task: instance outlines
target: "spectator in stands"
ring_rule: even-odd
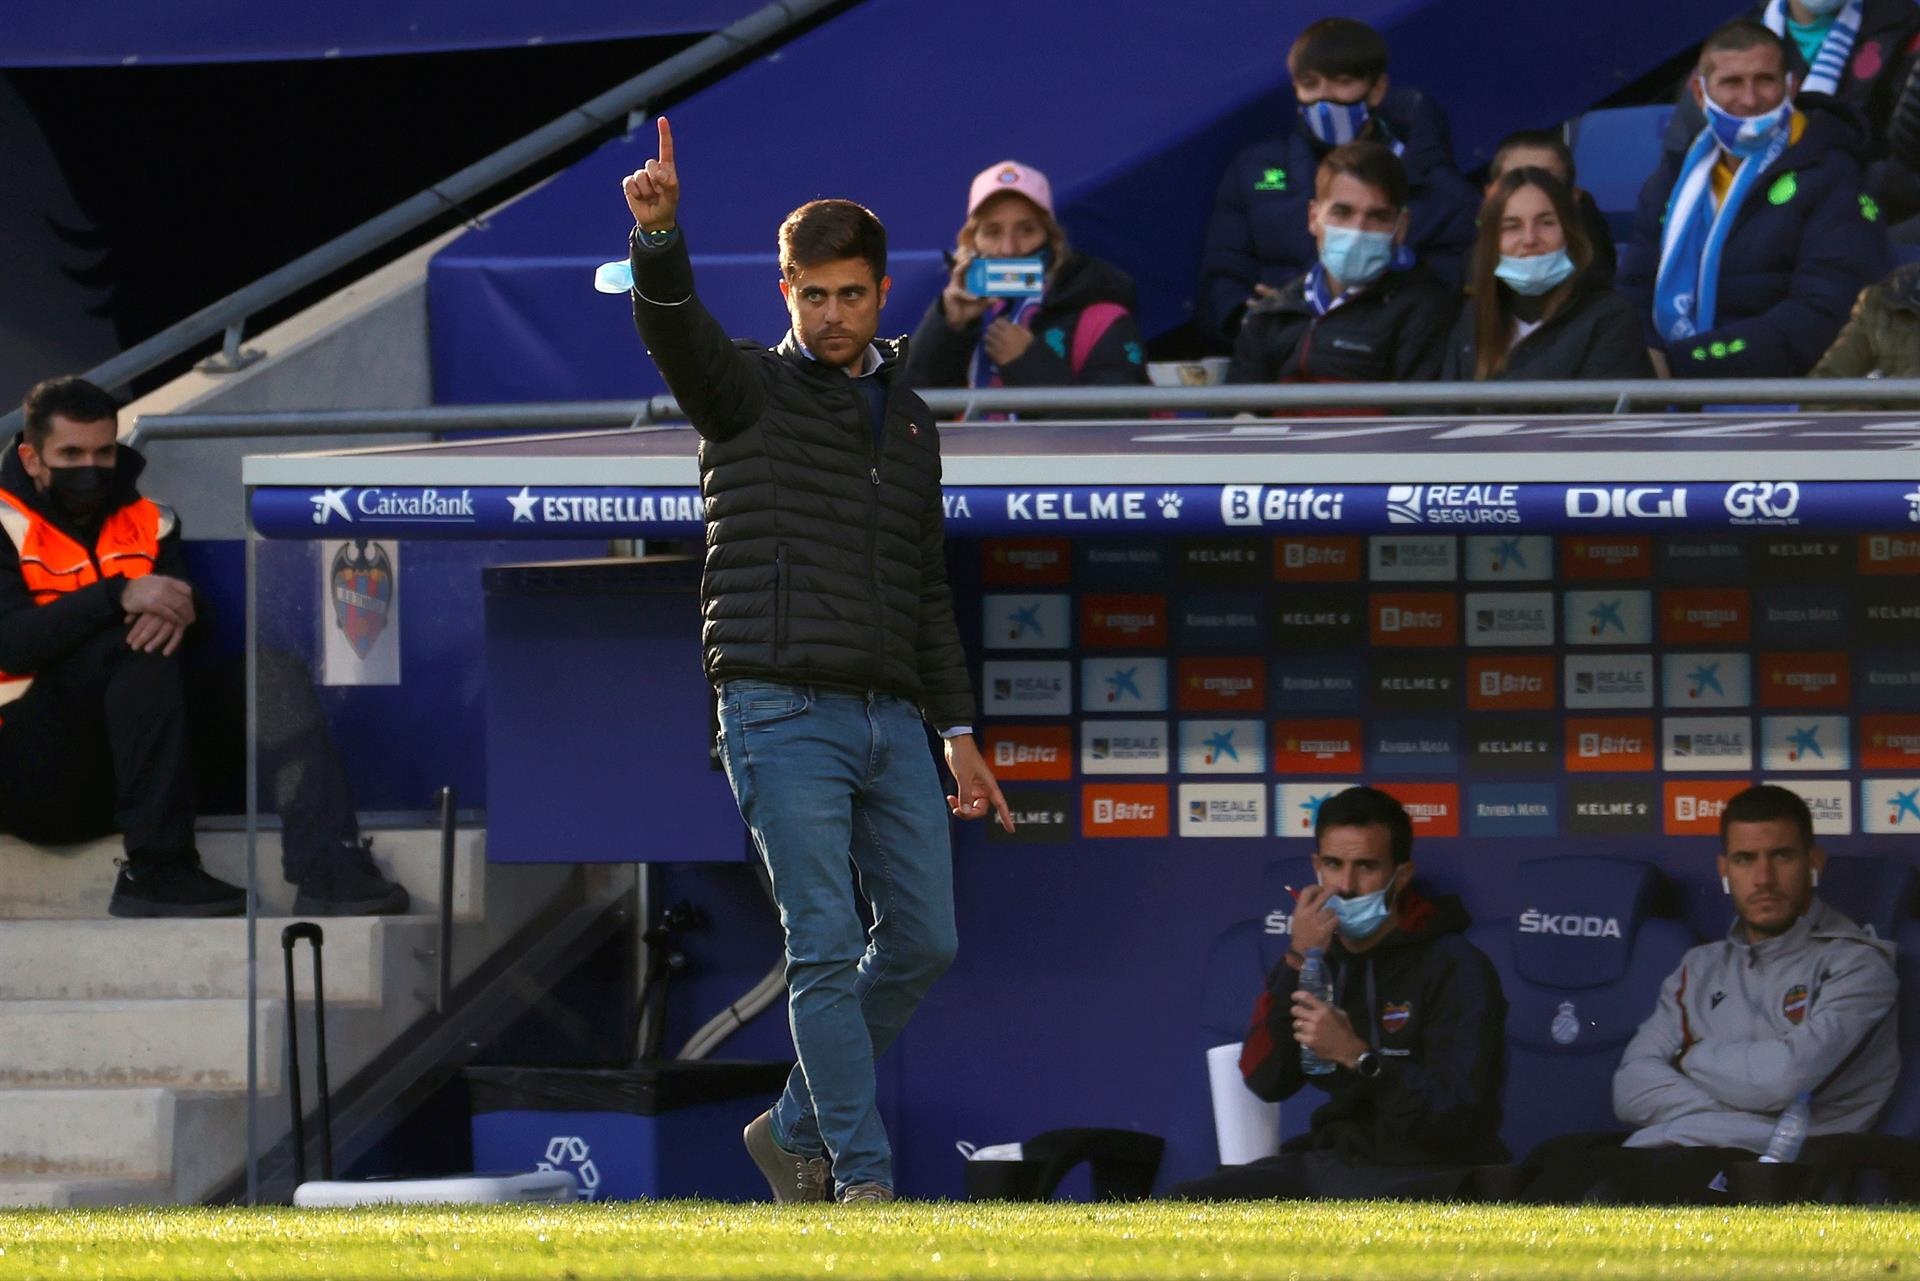
[[[1425,898],[1413,884],[1411,819],[1397,799],[1371,788],[1354,786],[1323,801],[1315,822],[1317,884],[1300,893],[1292,921],[1292,950],[1269,974],[1244,1043],[1240,1065],[1248,1087],[1262,1098],[1284,1101],[1311,1082],[1329,1097],[1314,1113],[1310,1131],[1286,1143],[1280,1154],[1177,1186],[1173,1195],[1196,1199],[1327,1197],[1443,1197],[1459,1194],[1469,1166],[1505,1160],[1499,1130],[1506,1004],[1490,961],[1463,938],[1469,918],[1455,897]],[[1324,948],[1336,999],[1330,1005],[1297,988],[1305,951]],[[1302,1047],[1337,1066],[1327,1075],[1308,1075],[1302,1069]]]
[[[1045,173],[1010,159],[983,170],[971,183],[967,218],[959,230],[950,279],[911,337],[904,376],[913,388],[1146,384],[1143,346],[1133,314],[1136,293],[1130,277],[1109,263],[1072,250],[1054,212],[1051,188]],[[967,271],[976,258],[1039,258],[1045,263],[1044,291],[1034,297],[980,298],[967,289]]]
[[[1455,325],[1446,355],[1445,377],[1451,380],[1503,380],[1636,379],[1653,377],[1634,307],[1595,277],[1593,248],[1570,189],[1541,167],[1509,168],[1491,190],[1480,215],[1470,302]]]
[[[659,156],[626,179],[635,326],[696,431],[707,524],[702,594],[704,666],[719,698],[719,751],[744,820],[767,868],[785,932],[790,1021],[799,1062],[778,1102],[745,1128],[746,1147],[778,1201],[893,1201],[893,1157],[876,1100],[875,1057],[892,1044],[956,950],[949,815],[973,820],[995,812],[1008,832],[1015,827],[1006,800],[973,740],[973,696],[947,578],[938,434],[928,409],[899,376],[899,341],[875,339],[888,288],[885,229],[869,210],[846,200],[813,200],[790,213],[778,231],[780,282],[792,329],[775,350],[733,341],[701,304],[677,214],[680,196],[671,129],[659,120]],[[945,798],[924,733],[938,731],[957,790]],[[855,907],[858,897],[872,910],[869,928]]]
[[[1897,269],[1885,279],[1861,292],[1849,319],[1834,342],[1811,371],[1811,376],[1826,378],[1890,378],[1909,379],[1920,377],[1920,263],[1910,263]]]
[[[1849,1134],[1869,1130],[1891,1095],[1899,1066],[1892,1009],[1898,991],[1891,947],[1819,900],[1816,891],[1825,856],[1814,840],[1808,805],[1788,788],[1761,784],[1735,795],[1722,813],[1719,871],[1737,917],[1725,940],[1692,948],[1663,986],[1656,1008],[1629,1044],[1614,1078],[1615,1113],[1635,1132],[1597,1145],[1592,1135],[1551,1142],[1528,1161],[1542,1172],[1531,1190],[1538,1199],[1703,1202],[1715,1199],[1714,1183],[1729,1163],[1751,1160],[1765,1148],[1781,1113],[1801,1094],[1812,1094],[1810,1135]]]
[[[1316,195],[1303,212],[1318,258],[1305,273],[1252,303],[1236,340],[1228,383],[1430,381],[1441,374],[1447,334],[1459,306],[1459,296],[1406,246],[1408,183],[1402,161],[1384,144],[1362,141],[1335,148],[1321,159],[1314,176]]]
[[[1593,255],[1583,274],[1601,288],[1611,288],[1617,271],[1617,257],[1612,231],[1592,194],[1578,187],[1572,150],[1556,130],[1523,130],[1510,134],[1499,144],[1489,165],[1483,195],[1491,197],[1501,178],[1514,169],[1530,168],[1543,169],[1572,191],[1577,208],[1577,221],[1584,230]],[[1471,289],[1474,275],[1470,265],[1467,283]]]
[[[1391,148],[1405,164],[1410,201],[1406,242],[1444,281],[1457,284],[1473,236],[1478,197],[1454,167],[1447,121],[1440,107],[1416,89],[1390,86],[1386,42],[1368,25],[1348,18],[1326,18],[1307,26],[1288,52],[1288,66],[1300,116],[1288,132],[1247,147],[1235,156],[1221,179],[1205,242],[1197,320],[1206,335],[1231,343],[1250,304],[1295,280],[1315,263],[1318,250],[1306,228],[1306,207],[1316,190],[1316,170],[1329,151],[1353,141],[1372,141]]]
[[[1865,190],[1882,205],[1891,224],[1920,212],[1920,86],[1912,81],[1916,50],[1920,50],[1920,7],[1911,0],[1758,0],[1747,15],[1782,39],[1799,100],[1817,94],[1850,111],[1867,131]],[[1683,151],[1706,122],[1699,101],[1689,92],[1683,95],[1668,129],[1666,147]]]
[[[1620,285],[1640,313],[1656,369],[1676,377],[1787,377],[1805,374],[1834,340],[1858,291],[1887,272],[1890,257],[1877,205],[1861,191],[1861,135],[1852,118],[1812,96],[1796,106],[1785,46],[1766,26],[1743,19],[1722,27],[1705,41],[1693,90],[1710,120],[1683,154],[1669,152],[1641,193],[1632,243],[1622,263]]]
[[[173,512],[137,491],[144,458],[117,442],[117,404],[103,390],[79,378],[58,378],[34,386],[23,405],[24,429],[0,464],[0,724],[0,828],[29,841],[61,845],[122,831],[127,855],[108,907],[118,917],[234,916],[244,911],[244,892],[204,872],[195,846],[187,697],[178,650],[198,614]],[[381,878],[357,835],[352,807],[307,682],[282,680],[289,664],[265,657],[263,750],[286,825],[286,869],[300,888],[297,912],[328,915],[405,911],[407,892]]]

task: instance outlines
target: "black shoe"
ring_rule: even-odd
[[[109,915],[118,918],[199,918],[240,916],[246,911],[246,891],[209,875],[202,867],[197,851],[174,857],[134,857],[122,863],[109,904]]]
[[[370,842],[344,842],[334,850],[326,864],[300,882],[293,908],[295,915],[326,916],[391,915],[404,914],[412,902],[405,887],[385,879],[371,857]]]

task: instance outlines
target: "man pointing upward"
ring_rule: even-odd
[[[892,1155],[875,1103],[874,1058],[893,1042],[928,988],[951,963],[956,945],[947,816],[922,721],[939,731],[956,787],[945,808],[966,820],[994,812],[1010,832],[1012,813],[974,743],[972,695],[946,577],[938,434],[927,406],[897,379],[906,343],[874,339],[888,290],[885,229],[869,210],[846,200],[814,200],[789,213],[778,229],[780,284],[792,329],[775,349],[731,341],[695,296],[690,258],[676,215],[681,192],[670,125],[659,119],[659,156],[627,178],[635,323],[653,359],[697,432],[707,533],[701,604],[704,671],[718,690],[721,756],[741,812],[768,869],[785,933],[790,1022],[799,1062],[777,1104],[745,1129],[747,1147],[779,1200],[892,1200]],[[874,923],[864,934],[847,881],[850,859]]]

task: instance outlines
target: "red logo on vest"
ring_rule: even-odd
[[[1783,995],[1782,1012],[1790,1023],[1798,1025],[1803,1021],[1807,1011],[1809,991],[1806,985],[1796,984]]]

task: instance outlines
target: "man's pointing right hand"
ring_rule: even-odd
[[[658,157],[623,180],[622,185],[627,204],[638,226],[647,232],[660,232],[672,229],[676,224],[676,213],[680,195],[671,130],[668,120],[663,116],[657,119],[658,137]]]

